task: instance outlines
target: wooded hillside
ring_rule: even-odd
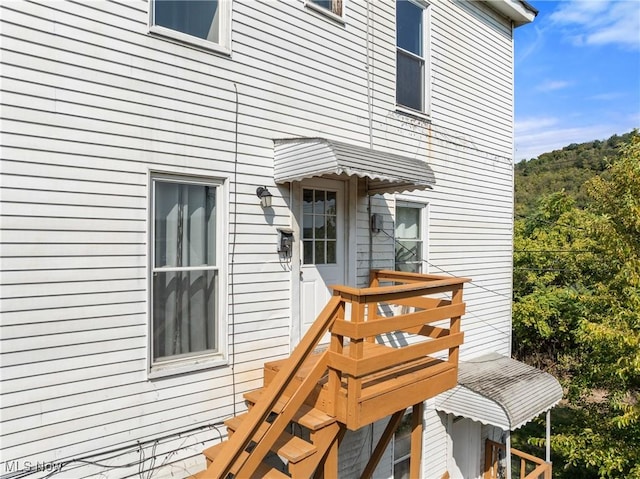
[[[573,143],[561,149],[542,154],[537,158],[515,164],[515,182],[516,216],[524,216],[531,212],[540,198],[551,193],[563,191],[576,200],[576,207],[585,207],[589,200],[584,184],[587,180],[606,171],[607,161],[618,157],[620,145],[628,142],[632,134],[630,132],[622,135],[614,135],[603,141],[599,140],[578,144]]]

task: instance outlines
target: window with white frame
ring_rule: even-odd
[[[407,410],[396,430],[393,441],[393,479],[409,479],[410,475],[410,461],[411,443],[412,421],[413,414],[411,408]]]
[[[314,7],[319,7],[335,15],[342,17],[343,9],[343,0],[307,0],[307,5]]]
[[[220,49],[226,50],[230,48],[231,0],[151,0],[151,25],[152,31],[185,41],[198,44],[210,48],[220,47]]]
[[[426,205],[423,204],[397,200],[395,211],[395,269],[399,271],[414,272],[421,273],[423,270],[422,264],[424,259],[425,245],[424,239],[426,222]]]
[[[220,353],[220,315],[221,239],[222,241],[220,207],[222,182],[195,179],[175,176],[153,175],[151,181],[151,331],[151,349],[152,365],[198,355]]]
[[[428,67],[427,60],[428,38],[428,5],[420,0],[396,0],[396,42],[397,46],[396,65],[396,102],[399,106],[420,112],[427,112],[427,71]]]

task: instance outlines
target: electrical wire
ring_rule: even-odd
[[[133,443],[97,453],[90,454],[57,462],[54,469],[50,473],[43,477],[43,479],[48,479],[63,472],[63,469],[72,464],[91,465],[108,469],[123,469],[132,467],[143,464],[146,460],[152,460],[151,464],[155,469],[155,460],[159,457],[168,453],[156,454],[156,450],[158,445],[165,442],[169,442],[177,437],[180,437],[209,429],[214,429],[218,434],[220,441],[224,439],[218,427],[225,424],[222,422],[216,422],[202,425],[185,430],[168,434],[154,439],[150,439],[143,441],[139,440]],[[141,456],[137,460],[122,464],[107,464],[103,461],[108,461],[136,451],[137,449]],[[4,479],[12,478],[15,479],[26,477],[42,471],[35,468],[30,469],[26,469],[16,473],[0,476]],[[168,454],[172,454],[180,450],[187,449],[203,442],[201,439],[191,444],[174,449]],[[151,446],[152,450],[150,456],[145,456],[144,449],[146,446]],[[139,468],[138,473],[141,477],[143,470]],[[94,458],[101,458],[98,460],[91,460]]]
[[[511,336],[510,332],[506,332],[501,330],[486,320],[473,313],[466,309],[465,315],[471,316],[505,337],[509,337]],[[471,280],[469,283],[486,291],[491,293],[511,300],[512,297],[490,289],[478,284]],[[456,278],[460,278],[460,276],[455,275],[426,260],[422,259],[421,261],[431,266],[448,275]],[[398,241],[398,240],[383,229],[379,230],[393,240],[395,244],[396,244],[408,252],[412,253],[411,251]],[[450,301],[453,298],[449,295],[445,294]]]
[[[393,236],[383,229],[380,229],[380,233],[381,232],[391,239],[392,239],[395,244],[409,253],[413,254],[414,253]],[[511,299],[511,296],[492,290],[481,285],[473,281],[468,282],[476,287],[477,287],[486,291],[506,298]],[[420,261],[439,270],[439,271],[456,278],[460,278],[461,277],[447,271],[432,263],[425,259],[421,259]]]
[[[230,295],[231,299],[229,324],[230,328],[230,351],[232,383],[233,405],[233,415],[237,416],[236,401],[236,397],[235,358],[235,317],[236,313],[235,304],[235,263],[237,239],[237,232],[238,224],[237,220],[238,200],[238,157],[239,113],[239,95],[237,85],[234,81],[235,99],[235,122],[234,155],[234,198],[233,203],[234,207],[233,218],[233,234],[231,240],[230,271]]]

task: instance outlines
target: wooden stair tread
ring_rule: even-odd
[[[295,422],[312,431],[316,431],[332,424],[337,420],[333,417],[328,415],[322,411],[306,404],[303,404],[295,414],[293,420]],[[260,398],[264,389],[257,389],[244,394],[244,398],[255,405]],[[289,398],[283,395],[278,401],[274,407],[274,412],[279,413],[285,405]]]
[[[291,479],[289,476],[264,463],[261,463],[254,474],[252,475],[251,479]],[[213,460],[222,450],[227,441],[226,440],[203,451],[203,453],[208,461]],[[204,470],[189,478],[199,479],[203,479],[207,477],[206,470]],[[242,461],[243,463],[250,454],[246,451],[241,454]],[[235,475],[237,474],[238,468],[234,466],[230,472]]]
[[[270,449],[291,463],[297,463],[316,452],[316,447],[299,437],[294,436],[288,433],[283,432]],[[249,413],[247,413],[231,418],[225,421],[225,425],[234,432],[237,429]],[[258,431],[254,437],[254,441],[259,441],[269,429],[269,423],[262,423],[259,428]]]
[[[317,362],[322,352],[314,352],[307,357],[296,373],[295,377],[300,380],[303,380],[308,374],[313,367]],[[272,371],[277,372],[288,362],[289,358],[285,358],[280,360],[270,361],[265,363],[263,368],[274,370]]]

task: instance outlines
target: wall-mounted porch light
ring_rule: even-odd
[[[256,194],[259,199],[260,197],[261,205],[264,209],[265,208],[271,207],[272,203],[272,198],[273,196],[266,187],[258,187],[256,191]]]

